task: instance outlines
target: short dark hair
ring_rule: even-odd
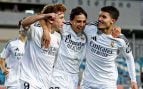
[[[120,14],[118,9],[112,6],[104,6],[106,7],[102,7],[101,10],[101,11],[108,12],[112,18],[118,20],[119,14]]]
[[[78,6],[78,7],[72,9],[70,15],[70,20],[73,20],[76,15],[81,15],[81,14],[85,15],[86,19],[87,18],[87,14],[85,10],[81,7]]]

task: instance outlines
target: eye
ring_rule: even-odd
[[[65,16],[61,16],[60,19],[63,19],[64,17]]]
[[[79,20],[77,20],[77,23],[81,23],[81,21]]]
[[[107,18],[105,15],[102,16],[104,19]]]

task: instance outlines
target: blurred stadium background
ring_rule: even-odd
[[[64,3],[68,9],[68,10],[65,17],[67,21],[68,20],[70,11],[73,7],[78,6],[78,5],[81,6],[87,11],[88,15],[88,21],[96,21],[100,8],[104,6],[110,5],[114,6],[118,8],[120,12],[120,16],[118,21],[117,24],[119,27],[120,25],[122,29],[122,33],[126,35],[126,36],[130,41],[132,47],[133,53],[135,60],[137,77],[138,87],[139,85],[140,89],[143,89],[143,42],[143,0],[0,0],[0,52],[1,52],[5,44],[8,40],[13,38],[17,36],[18,34],[18,26],[17,26],[20,19],[35,12],[35,13],[41,10],[41,9],[45,4],[58,3]],[[129,89],[130,81],[129,83],[129,78],[126,65],[125,60],[122,56],[119,56],[116,61],[119,72],[118,84],[120,88],[118,89]],[[3,85],[5,77],[1,71],[0,72],[0,85]],[[85,62],[83,62],[83,64],[81,66],[81,71],[83,71],[85,67]],[[81,79],[81,74],[80,77]]]

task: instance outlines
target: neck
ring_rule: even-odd
[[[20,34],[19,37],[19,39],[23,42],[25,42],[27,38],[26,36]]]
[[[83,32],[79,30],[74,28],[74,27],[71,26],[72,30],[77,34],[79,34]]]
[[[101,31],[105,34],[109,35],[113,33],[112,32],[113,27],[112,26],[110,27],[105,29],[101,29]]]
[[[47,28],[49,29],[50,33],[52,33],[57,30],[51,27],[53,26],[51,24],[47,24]]]

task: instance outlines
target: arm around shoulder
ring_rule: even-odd
[[[35,15],[29,16],[24,18],[21,22],[21,24],[24,28],[29,26],[35,22],[39,21],[40,20],[49,18],[51,15],[49,14],[37,14]]]

